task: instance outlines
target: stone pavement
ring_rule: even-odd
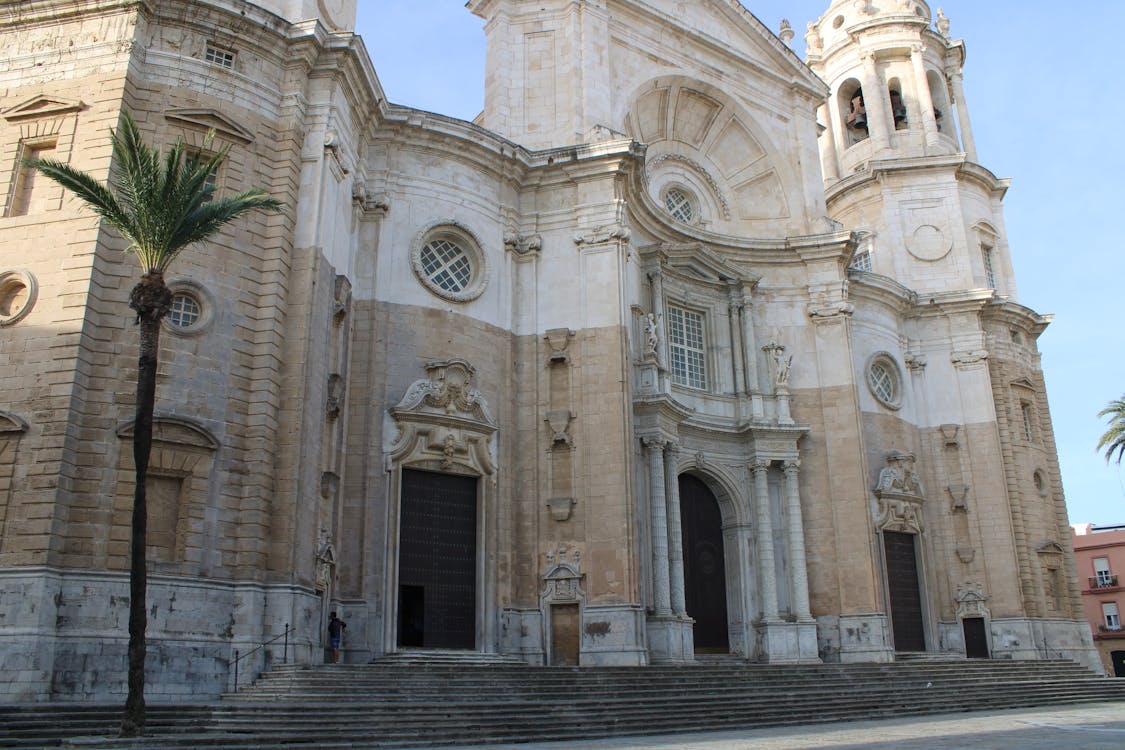
[[[602,739],[544,743],[460,746],[446,750],[813,750],[823,748],[835,750],[1122,750],[1125,746],[1125,702],[1091,704],[1079,707],[1042,708],[983,713],[942,714],[929,717],[811,725],[805,727],[745,730],[635,738]]]

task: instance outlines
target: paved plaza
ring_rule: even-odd
[[[462,746],[452,750],[594,750],[811,750],[825,748],[840,750],[1119,750],[1125,746],[1125,703],[1102,703],[1083,706],[1016,710],[991,713],[946,714],[929,717],[815,725],[796,728],[759,729],[637,738],[605,739],[511,745]]]

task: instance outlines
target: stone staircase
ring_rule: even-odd
[[[252,685],[216,704],[191,706],[150,705],[148,738],[132,741],[113,740],[121,706],[84,706],[58,703],[0,707],[0,747],[139,748],[408,748],[462,744],[590,739],[599,737],[705,731],[1103,701],[1125,701],[1125,681],[1098,677],[1070,661],[926,660],[888,664],[764,665],[722,660],[693,665],[626,668],[529,667],[500,657],[487,662],[455,654],[406,654],[364,666],[324,665],[280,665]]]

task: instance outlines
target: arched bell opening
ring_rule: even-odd
[[[909,126],[908,116],[906,104],[902,92],[902,87],[898,78],[891,78],[888,84],[888,96],[890,111],[891,111],[895,130],[906,130]]]
[[[862,87],[857,79],[847,79],[839,89],[837,103],[845,131],[844,144],[852,145],[868,138],[869,132],[868,117]]]

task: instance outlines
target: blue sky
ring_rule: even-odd
[[[1125,152],[1117,145],[1125,118],[1125,90],[1116,35],[1125,25],[1125,3],[1120,0],[947,0],[940,4],[951,21],[953,37],[965,40],[968,52],[965,74],[966,95],[981,163],[999,176],[1014,180],[1004,202],[1007,232],[1015,267],[1020,303],[1056,318],[1039,341],[1071,522],[1125,523],[1125,473],[1094,450],[1105,425],[1096,412],[1125,392],[1125,323],[1108,316],[1125,295],[1125,254],[1111,233],[1125,215],[1120,180],[1125,171]],[[393,102],[465,119],[474,118],[483,107],[484,47],[483,23],[464,8],[462,0],[359,0],[358,32],[362,34],[388,98]],[[772,30],[786,17],[797,32],[794,49],[803,56],[803,28],[827,10],[828,0],[742,0]]]

